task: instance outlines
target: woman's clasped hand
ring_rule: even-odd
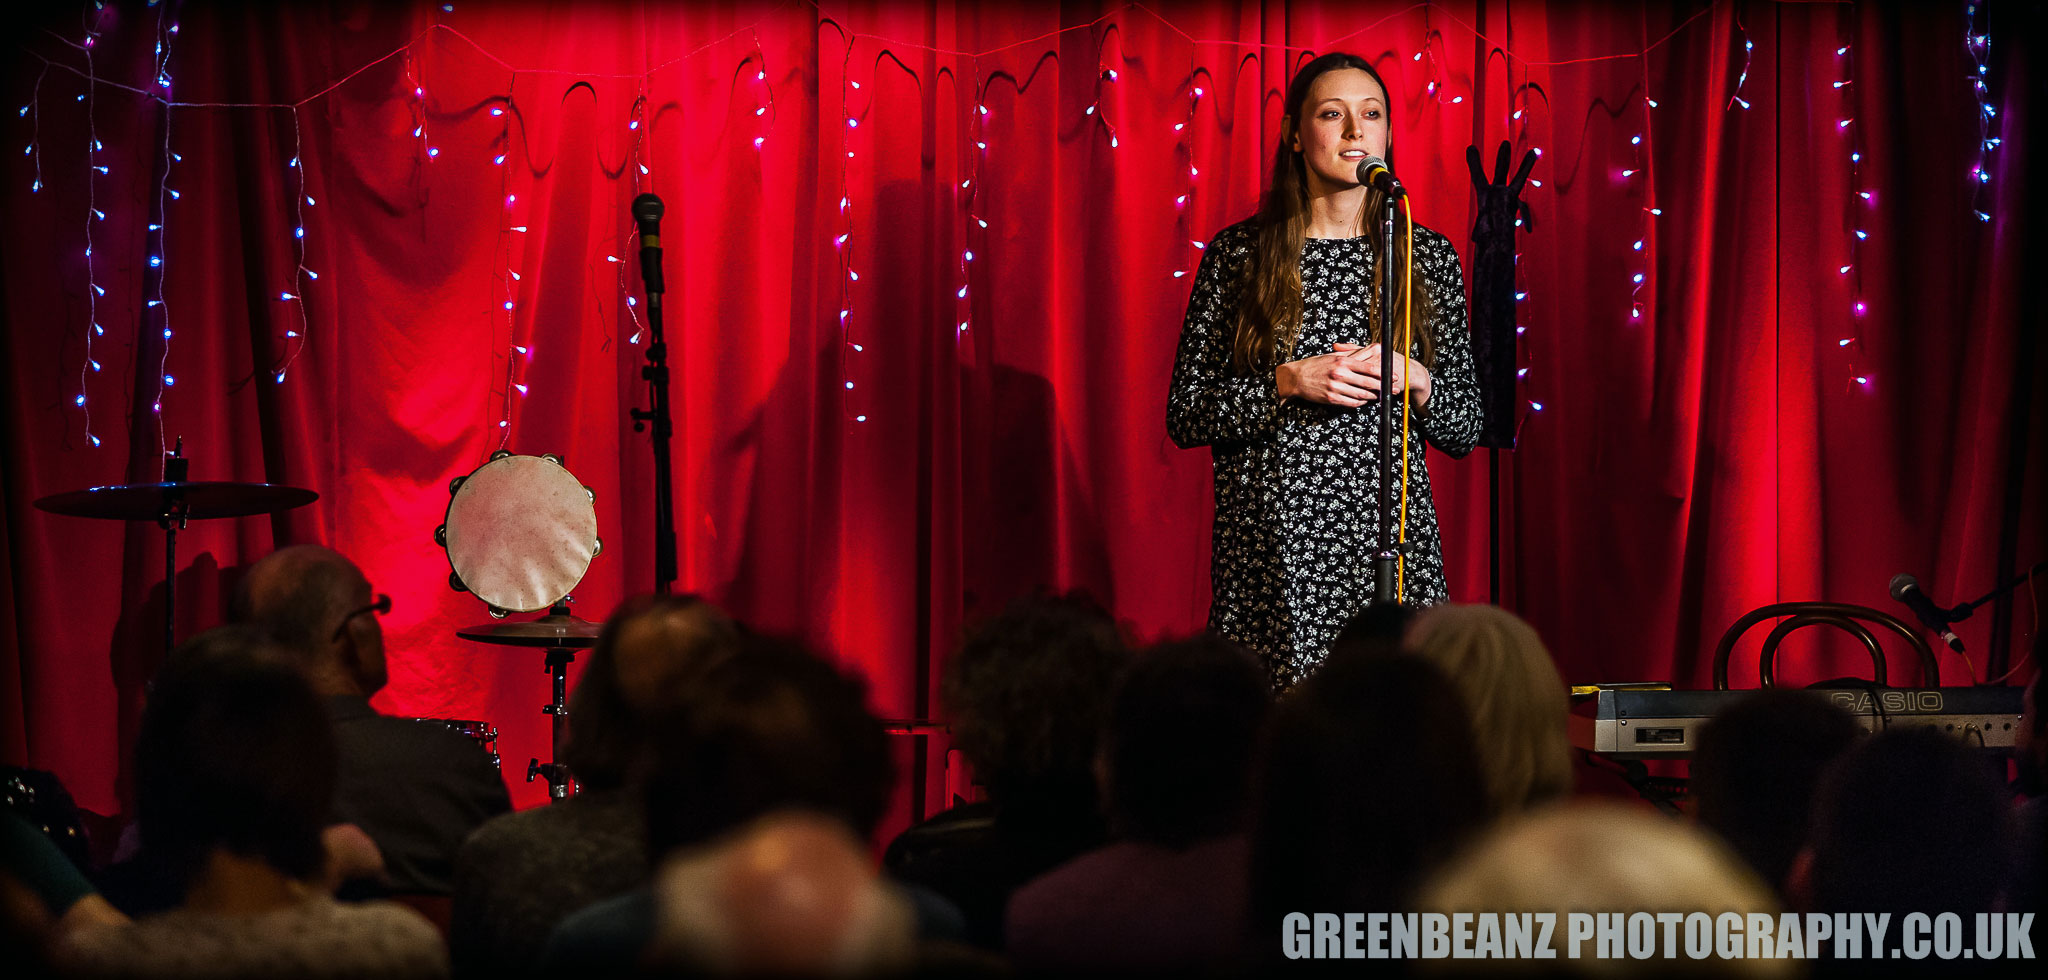
[[[1383,387],[1382,378],[1391,372],[1391,392],[1410,390],[1414,407],[1422,407],[1429,398],[1431,381],[1428,371],[1416,360],[1403,356],[1391,362],[1384,358],[1381,344],[1358,345],[1337,342],[1332,353],[1285,362],[1276,369],[1276,386],[1280,398],[1294,397],[1307,401],[1344,407],[1358,407],[1376,399]]]

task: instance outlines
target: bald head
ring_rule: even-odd
[[[326,693],[335,693],[333,686],[346,678],[368,695],[384,684],[381,633],[373,617],[359,617],[344,624],[344,617],[370,602],[370,585],[360,569],[345,556],[317,544],[285,547],[258,561],[238,585],[230,603],[233,621],[258,625],[270,633]],[[339,638],[336,629],[347,626]]]
[[[861,975],[899,970],[908,965],[913,939],[913,917],[903,900],[881,882],[861,841],[839,820],[801,811],[785,811],[765,816],[726,840],[675,860],[660,874],[656,887],[660,913],[655,959],[667,964],[696,966],[712,974]]]

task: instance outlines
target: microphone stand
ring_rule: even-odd
[[[670,405],[670,376],[663,323],[662,297],[665,291],[660,268],[662,248],[642,244],[641,261],[651,339],[640,376],[650,384],[651,408],[631,410],[634,432],[646,431],[652,425],[651,439],[654,459],[654,523],[655,593],[668,595],[679,573],[671,469],[671,445],[673,421]]]
[[[2007,581],[1996,586],[1984,595],[1943,611],[1944,617],[1951,625],[1966,619],[1979,607],[2001,596],[2014,590],[2036,574],[2048,569],[2048,560],[2036,564]]]
[[[2048,560],[2044,560],[1998,585],[1979,597],[1946,609],[1935,605],[1935,610],[1950,626],[1968,619],[1976,609],[2013,591],[2037,574],[2048,569]],[[1991,672],[2005,666],[2005,650],[1995,648],[1987,659],[1986,680],[1983,684],[1990,683]],[[1972,673],[1972,684],[1982,686]]]
[[[1380,285],[1379,324],[1382,353],[1381,394],[1378,411],[1380,456],[1378,547],[1372,557],[1374,584],[1373,605],[1395,604],[1400,601],[1396,584],[1399,555],[1397,520],[1393,495],[1393,484],[1397,476],[1393,427],[1394,415],[1393,400],[1389,392],[1391,353],[1395,351],[1393,327],[1396,292],[1394,282],[1395,195],[1387,192],[1384,196],[1385,211],[1381,217],[1382,245],[1386,272]],[[1406,412],[1406,400],[1404,395],[1401,408]]]

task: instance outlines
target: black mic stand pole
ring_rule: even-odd
[[[673,424],[670,402],[670,375],[663,323],[662,297],[665,291],[661,271],[661,247],[642,244],[641,261],[651,342],[645,352],[646,363],[641,369],[641,377],[650,384],[651,408],[630,411],[636,433],[652,425],[651,439],[654,459],[654,509],[655,593],[669,594],[678,575],[678,558],[671,470],[671,444]]]
[[[1946,610],[1940,610],[1951,625],[1966,619],[1979,607],[1998,597],[2014,590],[2036,574],[2048,569],[2048,561],[2043,561],[2003,583],[1998,585],[1984,595]]]
[[[1393,497],[1393,484],[1397,476],[1393,429],[1394,413],[1391,385],[1394,346],[1393,313],[1396,298],[1394,248],[1396,202],[1394,193],[1383,193],[1385,207],[1381,220],[1384,272],[1380,286],[1379,333],[1382,352],[1381,385],[1379,408],[1380,475],[1378,505],[1378,547],[1372,558],[1374,586],[1372,605],[1394,604],[1400,601],[1396,584],[1399,555],[1397,519]]]

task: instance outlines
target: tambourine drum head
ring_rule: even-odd
[[[507,456],[489,462],[465,478],[451,498],[445,525],[445,546],[452,569],[467,589],[492,607],[516,613],[544,609],[571,592],[584,575],[599,548],[595,512],[589,491],[561,464],[535,456]]]

